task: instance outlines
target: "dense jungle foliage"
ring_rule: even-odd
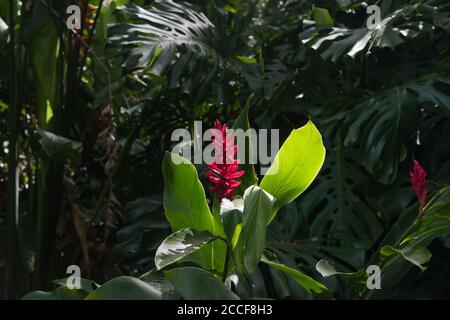
[[[450,299],[450,4],[448,0],[212,0],[206,1],[140,0],[0,0],[0,298],[9,299],[305,299]],[[170,153],[176,143],[171,138],[175,129],[193,130],[196,119],[206,128],[279,129],[280,149],[274,162],[280,168],[275,175],[260,175],[260,166],[238,163],[225,168],[192,163]],[[67,27],[69,5],[81,7],[81,29],[73,31]],[[371,266],[379,266],[381,288],[372,289],[367,286]],[[82,287],[72,288],[67,280],[75,270],[68,266],[80,266]],[[374,28],[368,26],[370,4],[380,8],[380,20]],[[228,168],[227,190],[213,174]],[[182,164],[172,164],[176,157]]]

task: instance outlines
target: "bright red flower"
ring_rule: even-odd
[[[419,199],[420,205],[420,209],[423,209],[425,205],[426,201],[426,179],[427,173],[415,159],[414,161],[413,167],[410,172],[411,182],[412,188],[416,194],[418,199]]]
[[[245,174],[245,171],[238,171],[239,160],[235,160],[234,157],[237,151],[237,145],[234,145],[234,138],[232,134],[226,135],[227,124],[222,125],[219,120],[215,120],[214,125],[216,132],[213,141],[215,145],[215,157],[213,162],[207,167],[206,174],[209,180],[213,184],[209,189],[216,193],[218,200],[220,201],[224,198],[231,199],[234,191],[241,183],[235,179],[239,178]]]

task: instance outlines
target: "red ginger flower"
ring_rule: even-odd
[[[216,193],[218,200],[220,201],[224,198],[231,199],[234,191],[241,183],[235,179],[239,178],[245,174],[245,171],[238,171],[239,160],[235,160],[234,157],[237,151],[237,145],[234,145],[234,138],[232,134],[226,135],[227,124],[222,125],[219,120],[215,120],[214,125],[215,129],[213,142],[215,145],[215,157],[213,162],[207,167],[206,174],[209,180],[213,184],[209,189]]]
[[[415,159],[414,161],[413,167],[410,172],[411,182],[412,188],[416,194],[418,199],[419,199],[420,205],[420,209],[423,209],[425,205],[427,193],[426,195],[426,179],[427,173]]]

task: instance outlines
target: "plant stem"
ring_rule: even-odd
[[[229,267],[231,255],[231,251],[230,246],[227,242],[227,247],[226,251],[225,262],[223,274],[223,279],[222,277],[223,282],[225,282],[227,278],[229,270],[228,271]]]

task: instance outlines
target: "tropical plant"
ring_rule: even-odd
[[[307,299],[332,297],[338,299],[429,298],[450,298],[448,214],[450,175],[450,112],[450,63],[449,59],[450,7],[447,0],[336,0],[326,1],[304,0],[214,0],[210,1],[140,0],[9,0],[0,2],[0,291],[0,298],[30,298],[69,299],[146,298],[151,299],[264,297]],[[236,118],[233,128],[280,129],[280,152],[298,156],[297,139],[316,125],[327,153],[321,171],[293,179],[298,189],[294,194],[286,190],[293,182],[280,183],[276,177],[292,170],[285,162],[272,164],[281,170],[275,175],[258,176],[258,165],[194,165],[177,156],[182,164],[171,163],[172,131],[182,128],[193,132],[195,119],[212,128],[216,119],[225,122]],[[82,26],[76,33],[66,28],[67,6],[80,5]],[[78,264],[83,272],[80,290],[67,287],[67,267]],[[375,264],[381,269],[381,289],[369,290],[364,284],[369,277],[367,269]],[[188,280],[205,282],[204,290],[189,291]],[[380,9],[379,21],[367,9],[374,4]],[[169,249],[182,243],[186,251]],[[412,189],[410,174],[413,167],[415,173]]]

